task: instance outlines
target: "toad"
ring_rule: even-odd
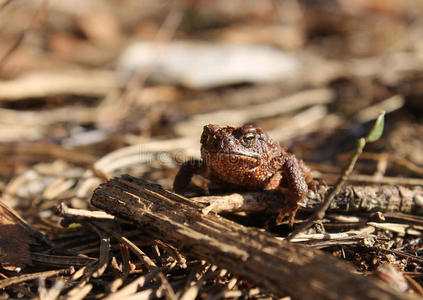
[[[184,163],[177,174],[174,181],[174,191],[178,193],[184,192],[194,174],[199,174],[209,179],[214,183],[221,186],[229,186],[237,188],[252,190],[278,190],[287,198],[286,204],[277,217],[276,224],[280,224],[284,217],[289,216],[289,226],[293,226],[295,215],[300,206],[304,204],[308,191],[313,185],[311,171],[302,160],[298,160],[295,156],[270,138],[264,130],[248,125],[238,127],[211,125],[205,125],[201,138],[201,160],[191,160]]]

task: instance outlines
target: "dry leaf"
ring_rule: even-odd
[[[8,211],[4,208],[0,205],[0,266],[7,270],[19,272],[27,265],[31,265],[30,246],[31,238],[29,234],[22,224]]]

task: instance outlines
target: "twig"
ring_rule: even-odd
[[[93,278],[97,278],[101,277],[104,273],[109,263],[110,257],[111,246],[109,237],[105,235],[105,233],[97,228],[93,225],[89,226],[99,235],[100,239],[100,243],[99,258],[97,266],[97,269],[92,273]]]
[[[413,236],[421,236],[422,232],[415,229],[410,225],[408,224],[385,223],[370,222],[367,223],[367,224],[376,228],[401,234],[401,235],[405,235],[405,234]]]
[[[122,280],[121,281],[121,285],[126,281],[129,275],[131,267],[130,264],[130,253],[128,245],[123,243],[119,243],[119,245],[122,261],[122,270],[121,275],[118,279]],[[117,283],[115,280],[115,287]]]
[[[417,214],[422,214],[422,208],[423,190],[420,186],[410,187],[390,185],[348,185],[341,188],[339,192],[335,195],[334,201],[330,204],[329,209],[336,211],[380,211],[385,213],[392,212],[397,212]],[[255,212],[271,214],[275,214],[285,206],[285,198],[280,193],[273,191],[264,191],[260,192],[250,192],[208,196],[192,197],[190,199],[203,206],[202,211],[205,215],[210,212],[221,213],[246,212]],[[312,191],[308,193],[305,207],[302,209],[315,209],[321,205],[322,201],[322,196],[326,191],[326,187],[321,187],[316,192]],[[411,215],[406,217],[410,219]]]
[[[169,244],[162,242],[164,241],[158,240],[157,239],[153,242],[165,249],[168,253],[171,256],[179,263],[184,266],[186,266],[186,260],[179,252],[176,248]]]
[[[375,230],[375,228],[371,226],[368,226],[358,231],[354,230],[345,232],[335,233],[329,233],[307,234],[300,234],[296,236],[296,238],[291,240],[291,242],[306,242],[318,240],[336,240],[355,239],[359,238],[360,240],[361,238],[370,236]]]
[[[41,272],[22,275],[0,280],[0,289],[3,289],[11,285],[12,285],[32,280],[42,278],[46,278],[54,276],[61,275],[70,274],[73,270],[73,268],[67,268],[69,269],[64,269],[56,270]]]
[[[403,274],[404,278],[406,279],[408,283],[419,295],[423,296],[423,288],[419,283],[409,276],[407,274]]]
[[[116,218],[112,215],[108,214],[103,211],[92,211],[81,209],[76,209],[70,208],[63,202],[56,207],[58,215],[63,216],[68,216],[75,217],[83,219],[98,219],[111,220],[115,220]]]
[[[418,257],[404,252],[398,250],[388,249],[381,248],[381,247],[359,245],[362,247],[368,250],[371,250],[378,251],[390,254],[393,254],[399,257],[407,259],[415,262],[421,264],[423,264],[423,258]]]
[[[410,225],[415,224],[413,225],[418,225],[423,226],[423,218],[419,216],[415,216],[407,214],[395,212],[386,212],[382,215],[386,218],[400,222]]]
[[[51,266],[62,266],[60,267],[67,266],[85,266],[91,263],[96,262],[99,260],[97,258],[77,256],[65,256],[51,255],[42,253],[32,252],[31,255],[31,259],[36,262],[39,263]]]

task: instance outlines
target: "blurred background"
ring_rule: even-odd
[[[385,132],[380,140],[367,146],[351,178],[355,183],[423,186],[423,2],[416,0],[329,0],[325,1],[241,0],[142,0],[0,0],[0,192],[2,202],[15,209],[29,223],[55,239],[68,229],[60,226],[61,218],[56,215],[56,207],[60,202],[74,208],[88,209],[92,192],[102,181],[124,173],[141,176],[170,188],[179,165],[190,157],[199,157],[201,131],[205,124],[234,125],[250,124],[264,129],[277,141],[304,160],[317,176],[332,184],[348,163],[358,138],[367,135],[381,110],[386,111]],[[367,271],[389,258],[378,254],[357,258],[355,249],[337,248],[336,255],[355,261],[358,270]],[[385,248],[406,249],[414,257],[421,252],[421,225],[416,237],[408,240],[394,239],[395,233],[380,230],[382,238],[393,241]],[[76,245],[74,251],[97,256],[98,237],[89,231],[67,236]],[[421,279],[420,266],[403,262],[402,269]],[[81,245],[80,236],[93,244]],[[33,286],[26,296],[31,296],[38,288]],[[195,177],[194,184],[202,186],[201,179]]]
[[[149,178],[170,187],[178,165],[190,157],[198,157],[200,132],[205,124],[233,125],[252,124],[268,131],[272,137],[307,162],[316,174],[331,183],[348,161],[348,152],[355,148],[357,138],[366,135],[381,110],[387,111],[386,130],[382,140],[368,147],[358,172],[376,178],[394,176],[410,177],[419,185],[423,162],[422,145],[423,41],[423,3],[414,0],[330,1],[273,1],[269,0],[197,1],[128,0],[20,1],[1,1],[0,19],[0,190],[15,195],[18,188],[10,181],[43,163],[56,163],[56,175],[77,165],[83,170],[94,169],[107,177],[126,172]],[[35,191],[45,190],[44,184]]]

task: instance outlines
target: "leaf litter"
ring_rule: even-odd
[[[1,40],[0,51],[0,190],[3,210],[0,215],[1,298],[73,298],[163,297],[175,299],[259,298],[276,297],[273,291],[226,269],[181,250],[170,242],[154,238],[130,222],[97,210],[89,202],[99,184],[122,174],[130,174],[170,188],[179,165],[190,157],[199,157],[199,134],[204,124],[234,125],[251,124],[267,129],[271,136],[307,162],[315,175],[332,187],[350,160],[358,139],[366,135],[369,142],[344,187],[337,196],[322,220],[294,238],[291,242],[323,251],[348,262],[360,273],[385,280],[405,297],[422,294],[422,187],[423,138],[421,94],[421,26],[418,1],[360,2],[333,1],[323,5],[289,1],[271,2],[183,1],[175,6],[164,1],[122,2],[113,1],[76,2],[71,6],[39,0],[25,7],[16,1],[6,1],[0,8]],[[285,238],[291,232],[286,224],[274,226],[275,212],[282,203],[273,195],[241,193],[217,197],[219,191],[206,195],[203,188],[206,184],[202,178],[195,178],[190,194],[206,215],[215,212],[238,223],[269,232],[278,238]],[[225,58],[233,62],[243,57],[241,49],[271,49],[273,54],[289,60],[289,68],[268,74],[266,65],[279,66],[268,53],[254,61],[249,53],[239,64],[224,64]],[[135,52],[148,65],[141,65],[125,51],[136,42],[148,46],[153,57]],[[309,218],[322,199],[322,194],[309,195],[309,206],[300,211],[299,223]],[[380,137],[382,122],[378,115],[385,109],[384,132]],[[231,47],[230,55],[224,58],[220,47]],[[302,285],[303,299],[312,297]],[[123,68],[122,60],[132,66]],[[163,53],[151,51],[162,47]]]

